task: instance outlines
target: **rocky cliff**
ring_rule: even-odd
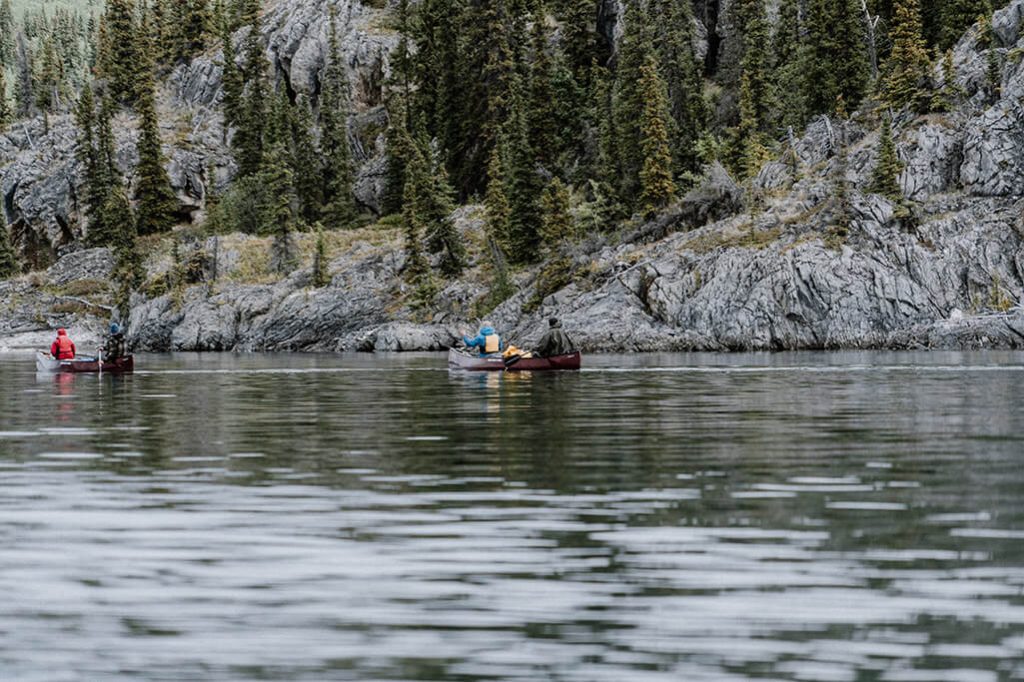
[[[590,237],[547,265],[515,273],[518,292],[488,316],[518,344],[528,345],[542,332],[547,316],[558,315],[584,350],[625,350],[974,347],[1024,347],[1024,315],[1016,307],[1024,291],[1021,211],[1024,182],[1024,0],[1016,0],[992,18],[1003,63],[1001,96],[993,103],[985,93],[986,59],[975,28],[954,49],[955,80],[963,94],[951,113],[918,117],[901,113],[894,122],[898,153],[905,166],[900,181],[910,204],[897,205],[866,190],[879,145],[877,114],[863,110],[845,125],[825,118],[815,121],[779,160],[768,163],[750,186],[739,188],[720,167],[710,169],[704,183],[656,221],[634,223],[621,234]],[[133,297],[129,331],[140,348],[152,350],[400,350],[444,348],[480,314],[488,280],[479,208],[465,207],[457,213],[458,224],[472,247],[473,266],[463,279],[445,284],[429,313],[415,308],[401,274],[403,262],[396,228],[379,226],[346,236],[331,249],[328,287],[311,286],[311,246],[306,239],[304,267],[282,280],[251,263],[259,241],[238,236],[195,242],[193,251],[202,272],[193,284],[183,281]],[[73,136],[68,121],[53,121],[48,135],[25,123],[0,138],[4,209],[13,225],[45,225],[41,240],[59,248],[73,239],[75,168],[69,152]],[[232,173],[217,115],[210,112],[220,89],[217,55],[208,55],[173,73],[163,106],[182,113],[174,125],[187,144],[168,147],[174,181],[185,205],[200,211],[211,158],[220,182]],[[84,321],[98,328],[104,291],[81,295],[109,264],[109,254],[85,251],[67,254],[44,279],[21,278],[0,288],[0,332],[14,344],[32,340],[33,330]],[[381,28],[379,11],[341,0],[335,3],[347,22],[346,55],[359,108],[353,123],[353,140],[367,140],[360,127],[373,131],[392,35]],[[268,24],[268,50],[293,89],[315,93],[325,48],[320,1],[292,1],[275,6]],[[362,151],[361,201],[373,207],[380,179],[379,139]],[[836,230],[838,176],[847,188],[849,229]],[[165,254],[150,258],[150,276],[157,279],[174,267]],[[125,167],[130,167],[131,122],[124,121]],[[607,2],[605,15],[613,17],[619,2]]]

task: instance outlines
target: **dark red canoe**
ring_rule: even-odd
[[[452,348],[449,353],[448,363],[450,368],[455,368],[476,371],[539,371],[562,370],[579,370],[581,366],[581,356],[578,351],[570,354],[545,358],[536,357],[520,359],[506,366],[504,358],[497,356],[488,356],[482,357],[476,354],[471,354]]]
[[[59,361],[40,351],[37,355],[37,370],[44,372],[89,373],[115,373],[119,374],[132,373],[134,369],[134,359],[132,355],[128,355],[113,361],[101,361],[96,358],[84,357],[68,361]]]

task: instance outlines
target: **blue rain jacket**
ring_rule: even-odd
[[[480,355],[485,355],[486,341],[486,337],[497,334],[493,328],[488,326],[481,328],[477,336],[472,338],[466,337],[462,337],[467,348],[479,348]],[[499,335],[499,351],[504,350],[504,344]]]

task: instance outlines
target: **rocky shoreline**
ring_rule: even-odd
[[[680,203],[650,223],[636,220],[615,231],[596,232],[544,264],[514,272],[516,294],[485,315],[517,345],[530,346],[555,314],[585,352],[710,351],[833,349],[929,349],[1024,348],[1024,224],[1024,59],[1024,0],[1016,0],[992,17],[1002,62],[1001,97],[991,102],[985,90],[987,64],[977,26],[953,50],[957,89],[964,94],[953,112],[916,117],[899,112],[893,122],[906,204],[898,205],[867,190],[879,147],[877,112],[861,111],[839,132],[839,122],[822,117],[795,139],[782,159],[768,163],[753,182],[741,188],[717,165]],[[312,287],[310,235],[298,240],[304,266],[281,279],[260,262],[266,240],[240,235],[175,237],[150,245],[146,284],[123,313],[112,311],[111,255],[104,250],[79,250],[72,230],[77,210],[73,188],[79,184],[71,121],[56,118],[44,134],[38,121],[20,124],[0,136],[0,181],[6,217],[22,250],[41,244],[62,256],[50,269],[0,284],[0,349],[39,346],[59,326],[71,327],[83,342],[98,340],[111,314],[125,320],[135,348],[145,351],[399,351],[444,349],[480,319],[490,282],[480,206],[461,207],[454,217],[470,248],[471,266],[462,278],[442,283],[430,310],[415,309],[404,276],[400,233],[387,224],[334,235],[326,287]],[[171,76],[162,105],[179,113],[184,149],[168,148],[172,180],[184,208],[201,216],[207,189],[223,186],[233,173],[219,116],[210,113],[220,90],[217,57],[197,59]],[[373,32],[376,11],[350,0],[334,0],[347,20],[346,53],[359,108],[351,126],[360,165],[357,196],[372,211],[383,186],[382,138],[362,135],[376,129],[391,34]],[[308,87],[320,63],[324,37],[310,17],[318,10],[313,2],[282,3],[267,26],[272,58],[298,88]],[[123,165],[131,166],[133,123],[126,121],[117,130]],[[837,230],[836,178],[848,188],[846,229]],[[188,246],[185,254],[169,253],[171,239]],[[183,276],[181,262],[195,266]]]

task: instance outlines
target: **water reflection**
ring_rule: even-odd
[[[167,679],[528,680],[1007,680],[1024,678],[1024,533],[1019,356],[1012,354],[596,357],[582,373],[544,375],[449,373],[441,356],[366,357],[186,356],[146,358],[137,375],[34,377],[29,357],[0,356],[0,550],[0,678],[22,680]]]

